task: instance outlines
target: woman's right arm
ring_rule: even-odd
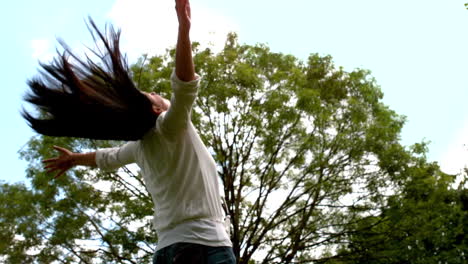
[[[104,170],[110,171],[131,163],[135,163],[135,154],[138,142],[128,142],[120,147],[100,149],[94,152],[82,153],[74,153],[67,149],[56,146],[52,147],[61,153],[59,156],[54,158],[44,160],[43,162],[48,173],[52,173],[57,172],[55,178],[59,177],[74,166],[82,166],[97,167]]]
[[[43,160],[43,162],[48,173],[52,173],[57,172],[55,178],[59,177],[63,174],[68,170],[75,166],[80,166],[80,165],[84,166],[97,167],[95,156],[96,158],[96,152],[80,153],[76,153],[72,152],[68,149],[57,146],[53,146],[54,149],[60,152],[59,156],[54,158]]]

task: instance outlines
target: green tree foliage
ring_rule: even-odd
[[[5,238],[1,240],[0,253],[6,263],[150,263],[157,237],[150,225],[152,210],[151,199],[139,177],[126,167],[121,172],[107,173],[87,168],[78,168],[68,173],[66,177],[55,179],[43,171],[40,159],[57,155],[50,149],[52,145],[61,145],[76,151],[87,151],[100,147],[109,147],[116,142],[93,142],[88,140],[64,138],[54,138],[38,136],[31,139],[27,148],[21,154],[30,164],[26,174],[30,181],[28,188],[22,184],[12,185],[2,184],[0,195],[0,203],[3,207],[0,211],[0,228]]]
[[[298,61],[295,57],[272,52],[264,45],[250,46],[237,44],[235,36],[231,35],[222,53],[213,56],[208,50],[197,52],[196,64],[204,79],[196,109],[197,125],[205,142],[211,147],[219,166],[220,175],[223,181],[232,221],[234,249],[241,263],[247,263],[257,254],[259,263],[275,263],[310,262],[319,256],[314,253],[323,247],[336,244],[343,238],[350,223],[357,221],[360,214],[378,206],[382,198],[381,191],[387,187],[387,182],[398,178],[394,170],[407,154],[398,143],[398,136],[404,120],[381,103],[382,93],[367,71],[359,69],[349,73],[340,68],[335,68],[330,57],[312,54],[305,63]]]
[[[382,92],[368,71],[360,69],[348,72],[334,66],[331,57],[313,54],[304,62],[292,56],[273,52],[265,45],[239,45],[235,35],[229,35],[224,49],[218,55],[194,45],[194,57],[198,72],[203,79],[193,114],[193,122],[218,163],[218,167],[232,223],[231,236],[239,263],[309,263],[329,258],[322,255],[323,250],[347,243],[352,235],[367,227],[370,221],[377,221],[391,194],[400,193],[408,184],[408,164],[413,162],[412,154],[399,144],[399,134],[405,120],[382,103]],[[40,159],[56,155],[51,151],[51,145],[60,145],[79,152],[116,145],[122,142],[94,141],[70,138],[52,138],[39,136],[31,139],[21,156],[31,163],[26,173],[31,182],[30,186],[3,184],[0,203],[7,209],[0,211],[1,229],[6,236],[0,249],[6,263],[14,263],[18,259],[41,263],[149,263],[157,240],[156,234],[151,230],[152,202],[137,169],[130,166],[113,173],[107,173],[87,168],[77,168],[64,177],[54,180],[41,169]],[[143,91],[155,91],[165,96],[171,96],[169,77],[172,71],[174,50],[163,56],[145,57],[132,67],[136,82]]]

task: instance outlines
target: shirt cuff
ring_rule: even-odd
[[[105,167],[103,162],[104,158],[104,154],[102,150],[98,150],[96,151],[95,160],[96,164],[98,168],[103,169],[105,168],[103,167]]]
[[[107,172],[116,170],[120,166],[117,166],[113,163],[116,163],[117,157],[119,150],[119,148],[104,148],[96,150],[96,152],[95,159],[97,167],[102,170]]]
[[[197,74],[195,74],[195,79],[191,81],[183,81],[176,75],[175,68],[172,72],[171,76],[171,80],[176,86],[177,87],[191,88],[195,88],[198,87],[201,77]]]

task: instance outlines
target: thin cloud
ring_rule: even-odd
[[[468,121],[466,121],[464,126],[458,133],[450,144],[447,149],[441,157],[440,161],[440,165],[443,171],[448,173],[455,174],[462,172],[463,169],[468,166]]]
[[[167,48],[174,47],[177,39],[177,18],[175,12],[173,1],[135,0],[117,0],[107,15],[113,21],[114,25],[122,29],[122,48],[128,55],[131,62],[140,56],[146,53],[150,55],[163,54]],[[236,23],[214,10],[192,4],[192,24],[191,37],[193,41],[200,42],[203,47],[209,47],[216,52],[222,49],[224,45],[226,37],[229,32],[237,31],[238,27]]]

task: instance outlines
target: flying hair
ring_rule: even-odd
[[[39,111],[38,118],[23,108],[21,113],[33,130],[44,135],[58,137],[75,137],[92,139],[133,141],[142,138],[145,133],[154,126],[158,116],[152,111],[152,105],[150,101],[134,84],[128,65],[126,56],[122,55],[119,47],[120,35],[120,30],[115,30],[111,25],[106,27],[103,34],[90,17],[87,26],[96,46],[102,44],[103,48],[90,51],[99,58],[99,62],[95,62],[86,55],[84,60],[75,55],[63,41],[58,40],[64,50],[49,63],[41,63],[38,75],[27,81],[29,89],[23,99],[36,106]]]

